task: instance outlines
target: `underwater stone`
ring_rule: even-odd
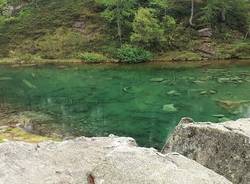
[[[204,84],[205,82],[204,81],[196,80],[197,81],[193,81],[193,83],[198,84]]]
[[[209,93],[212,94],[216,94],[218,92],[214,90],[209,90]]]
[[[205,91],[202,91],[201,90],[200,95],[205,95],[209,92]]]
[[[178,111],[176,107],[175,108],[174,104],[167,104],[163,106],[163,111],[168,112],[177,112]]]
[[[38,88],[29,81],[25,79],[23,79],[23,83],[28,87],[32,89],[35,89]]]
[[[250,100],[240,100],[236,101],[226,100],[216,100],[216,101],[220,107],[221,107],[227,110],[231,110],[230,111],[234,109],[238,108],[243,105],[246,104],[250,104]]]
[[[222,114],[215,114],[217,115],[213,115],[213,117],[222,118],[226,116]]]
[[[169,95],[179,96],[181,94],[175,90],[172,90],[166,93]]]
[[[220,83],[225,83],[230,82],[230,78],[218,78],[217,82],[218,81]]]
[[[10,77],[0,77],[0,81],[12,80],[12,78]]]
[[[152,82],[162,82],[166,79],[162,78],[153,78],[149,80]]]

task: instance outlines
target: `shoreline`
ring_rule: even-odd
[[[139,65],[148,66],[159,66],[169,68],[190,68],[211,67],[230,66],[234,65],[235,66],[246,66],[250,65],[250,59],[216,59],[200,60],[188,61],[158,60],[154,60],[146,62],[140,63],[126,63],[114,61],[100,62],[89,63],[82,61],[78,59],[36,59],[33,61],[19,61],[15,59],[17,58],[3,58],[1,59],[0,60],[0,66],[10,66],[14,68],[17,67],[31,67],[48,65],[59,66],[81,66],[85,65],[92,66],[90,65],[97,66],[141,66]]]

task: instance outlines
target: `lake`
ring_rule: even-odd
[[[25,111],[41,112],[50,115],[54,120],[50,122],[47,128],[53,127],[62,130],[65,134],[75,136],[105,136],[112,134],[123,136],[129,136],[135,138],[139,145],[142,146],[161,148],[164,143],[166,138],[179,122],[182,117],[191,117],[196,121],[209,121],[218,122],[230,119],[236,119],[250,116],[250,66],[238,66],[234,65],[225,67],[203,68],[179,68],[172,69],[160,64],[158,65],[89,65],[55,66],[20,67],[0,66],[0,104],[10,104],[14,107],[18,107]]]

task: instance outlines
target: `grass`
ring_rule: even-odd
[[[105,56],[103,54],[90,52],[86,52],[82,54],[81,53],[79,57],[83,62],[90,63],[99,63],[108,61],[109,59]]]
[[[238,42],[230,43],[223,43],[218,45],[216,49],[217,49],[217,58],[220,59],[232,59],[230,58],[237,59],[250,59],[250,41],[236,41]]]
[[[163,54],[162,54],[155,58],[155,61],[199,61],[203,60],[202,56],[198,53],[191,51],[170,51],[168,52],[167,52]]]
[[[76,0],[72,1],[64,0],[44,0],[38,2],[36,6],[33,4],[28,5],[18,16],[14,17],[12,21],[8,21],[4,23],[0,24],[0,57],[17,57],[25,53],[36,55],[44,59],[56,59],[75,58],[76,55],[83,52],[87,52],[100,49],[105,45],[111,43],[112,41],[106,33],[105,24],[96,9],[95,5],[92,0]],[[78,21],[82,24],[81,28],[74,26]]]

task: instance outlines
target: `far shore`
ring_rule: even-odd
[[[19,60],[16,58],[0,58],[0,65],[6,65],[12,67],[31,67],[45,65],[55,65],[59,67],[69,66],[90,65],[112,66],[127,65],[135,65],[154,66],[158,66],[166,68],[190,68],[211,67],[221,67],[234,65],[237,66],[249,66],[250,64],[250,59],[213,59],[203,60],[183,61],[161,60],[157,59],[142,63],[130,64],[114,61],[99,62],[95,62],[91,63],[82,61],[79,59],[36,59],[28,61],[23,61]]]

